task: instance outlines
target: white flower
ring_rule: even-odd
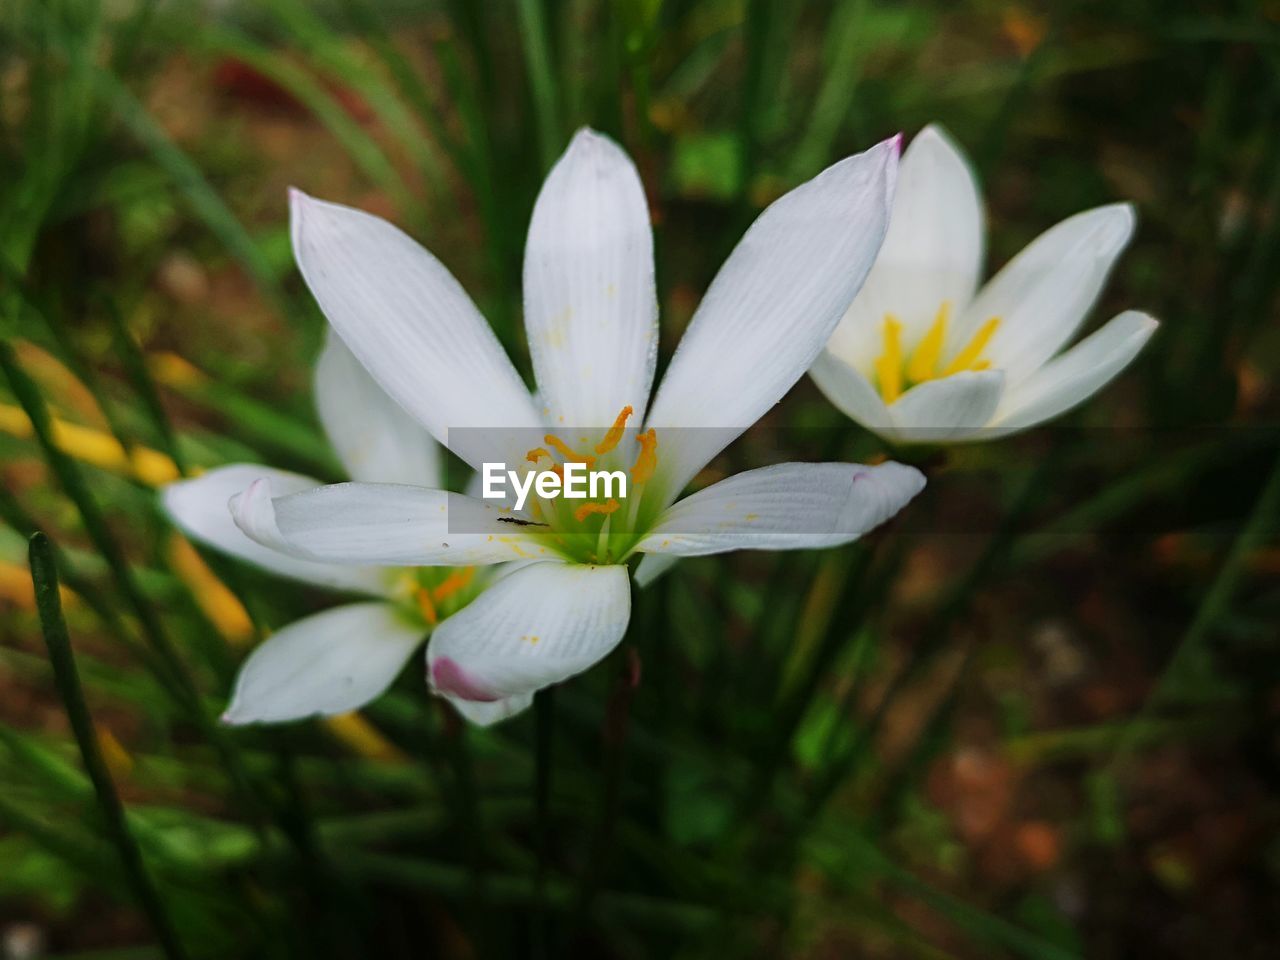
[[[257,647],[241,668],[224,721],[230,723],[274,722],[353,711],[380,695],[392,682],[434,624],[470,599],[484,582],[471,571],[442,568],[418,571],[386,567],[333,564],[297,558],[254,542],[235,525],[228,507],[229,499],[257,481],[281,496],[322,486],[316,479],[253,464],[232,464],[163,488],[163,503],[174,523],[195,540],[276,574],[347,593],[365,594],[368,599],[308,616],[281,629]],[[433,438],[383,393],[331,331],[316,368],[315,397],[323,427],[349,476],[358,481],[440,484],[441,453]],[[461,704],[463,710],[480,710],[482,719],[492,717],[495,708],[487,704]]]
[[[1078,331],[1133,230],[1135,214],[1127,203],[1104,206],[1068,218],[1037,238],[979,291],[984,243],[983,211],[977,185],[966,159],[939,127],[929,126],[916,137],[903,156],[889,230],[873,269],[810,374],[833,404],[864,427],[896,442],[942,442],[977,439],[1019,431],[1065,412],[1103,387],[1134,358],[1158,325],[1154,319],[1137,311],[1124,312],[1067,351],[1059,353]]]
[[[553,169],[538,198],[529,230],[524,271],[525,320],[540,399],[534,400],[479,312],[443,265],[401,231],[375,216],[293,192],[294,251],[305,279],[334,328],[389,395],[474,468],[486,462],[548,466],[577,461],[629,472],[628,498],[598,502],[543,500],[519,516],[490,502],[418,486],[353,482],[280,497],[256,483],[232,505],[240,526],[261,542],[306,559],[364,564],[474,564],[529,560],[437,627],[428,650],[429,680],[435,692],[512,712],[528,703],[534,691],[588,669],[622,640],[630,615],[629,557],[647,553],[636,576],[643,582],[656,574],[665,558],[752,548],[824,547],[849,542],[894,514],[924,486],[919,472],[898,464],[784,464],[733,476],[672,505],[686,483],[728,443],[779,401],[816,358],[871,266],[885,231],[898,153],[895,141],[842,161],[771,205],[751,227],[712,284],[649,407],[658,335],[652,240],[643,188],[629,157],[611,140],[583,129]]]

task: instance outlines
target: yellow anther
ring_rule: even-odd
[[[950,309],[950,301],[943,301],[929,330],[917,345],[907,363],[906,376],[909,383],[919,383],[934,378],[937,374],[938,363],[942,353]]]
[[[465,567],[454,570],[439,584],[431,592],[431,598],[437,605],[468,586],[474,578],[475,567]]]
[[[588,516],[595,514],[610,515],[619,509],[620,505],[618,500],[612,498],[605,503],[589,502],[577,508],[574,513],[575,519],[579,522],[585,521]]]
[[[992,317],[985,321],[968,343],[954,358],[940,374],[945,377],[964,371],[987,368],[978,366],[980,362],[989,366],[989,361],[981,361],[981,354],[996,332],[1001,322],[999,317]]]
[[[632,405],[627,405],[622,410],[605,436],[595,447],[595,452],[600,456],[613,450],[620,441],[625,429],[626,422],[633,412]]]
[[[547,434],[543,440],[561,454],[562,458],[567,462],[571,461],[584,463],[589,468],[595,464],[595,458],[590,455],[577,453],[558,437],[552,434]]]
[[[891,313],[884,316],[883,329],[884,351],[875,362],[875,369],[881,395],[887,404],[891,404],[900,396],[902,389],[901,323]]]
[[[546,449],[542,447],[538,447],[528,451],[525,458],[528,462],[536,464],[541,458],[552,459],[551,453]]]
[[[434,626],[439,622],[439,617],[429,591],[425,588],[419,588],[415,594],[415,599],[424,618],[429,625]]]
[[[630,472],[634,483],[643,484],[651,478],[656,468],[657,460],[657,437],[655,427],[638,434],[637,439],[640,446],[640,451]]]

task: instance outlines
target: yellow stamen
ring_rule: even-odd
[[[437,605],[468,586],[474,578],[475,567],[465,567],[456,570],[451,573],[431,591],[431,598]]]
[[[950,301],[944,301],[939,308],[932,326],[916,347],[907,363],[906,374],[907,380],[912,383],[918,383],[935,378],[938,364],[943,348],[950,309]]]
[[[620,505],[618,500],[612,498],[605,503],[589,502],[577,508],[574,513],[575,519],[579,522],[585,521],[588,516],[595,514],[610,515],[619,509]]]
[[[528,451],[525,458],[528,462],[536,464],[541,458],[552,459],[551,453],[543,447],[538,447]]]
[[[433,627],[439,623],[439,617],[429,591],[425,588],[419,588],[415,594],[415,598],[422,614],[427,623]]]
[[[595,452],[599,455],[606,454],[615,448],[623,435],[628,418],[632,415],[633,409],[631,405],[627,405],[620,412],[614,423],[600,443],[596,445]]]
[[[559,438],[552,434],[547,434],[543,440],[561,454],[562,458],[567,462],[571,461],[584,463],[589,468],[593,466],[596,459],[590,455],[577,453]]]
[[[1000,325],[1000,318],[992,317],[986,320],[969,342],[942,371],[941,376],[948,376],[967,370],[984,369],[989,366],[989,361],[981,361],[981,355]],[[986,366],[977,366],[983,362]]]
[[[891,314],[885,314],[883,328],[884,351],[875,362],[875,369],[881,394],[885,402],[891,404],[900,396],[902,389],[901,323]]]
[[[634,483],[643,484],[651,478],[656,468],[657,458],[657,438],[655,427],[636,436],[641,449],[630,472]]]

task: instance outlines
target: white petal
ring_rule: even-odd
[[[172,483],[162,489],[163,506],[176,525],[192,539],[273,573],[305,582],[339,590],[381,594],[386,590],[386,574],[377,568],[359,567],[299,559],[248,537],[236,524],[228,504],[231,499],[255,481],[263,481],[263,489],[273,494],[283,495],[319,487],[319,481],[301,475],[252,464],[234,464],[213,469],[195,478]]]
[[[485,461],[514,461],[519,443],[504,436],[504,431],[543,426],[526,389],[491,329],[453,276],[437,259],[397,228],[382,219],[345,206],[316,200],[294,189],[291,194],[293,251],[307,284],[337,333],[384,390],[436,437],[475,468]]]
[[[865,428],[880,435],[891,439],[895,436],[893,419],[880,394],[857,368],[836,355],[830,350],[826,350],[819,357],[810,371],[810,375],[821,391],[834,406]]]
[[[528,694],[588,669],[609,653],[624,636],[630,613],[630,588],[625,565],[593,566],[541,562],[524,568],[492,585],[473,602],[437,626],[428,650],[429,677],[436,692],[458,699],[490,702]]]
[[[316,364],[314,388],[316,406],[325,431],[351,479],[370,482],[411,483],[427,486],[441,486],[441,450],[431,435],[381,389],[332,329],[327,328],[325,345]]]
[[[925,487],[925,478],[916,468],[892,462],[871,466],[842,463],[787,463],[744,472],[710,486],[676,503],[660,517],[654,529],[636,548],[641,551],[689,556],[743,549],[785,549],[829,547],[851,542],[896,514]]]
[[[642,557],[633,575],[636,585],[641,588],[646,588],[666,573],[669,569],[675,565],[679,558],[673,554],[646,553]]]
[[[544,183],[533,212],[525,253],[524,272],[525,322],[534,369],[550,422],[577,427],[609,427],[625,405],[633,406],[636,424],[642,422],[656,363],[658,332],[652,239],[647,205],[639,175],[624,151],[610,139],[585,128],[579,131]]]
[[[1002,323],[984,352],[994,368],[1003,369],[1011,387],[1051,358],[1075,334],[1099,294],[1114,263],[1132,236],[1135,220],[1133,208],[1127,204],[1115,204],[1089,210],[1066,219],[1038,237],[1002,269],[978,294],[959,324],[954,325],[948,344],[948,356],[958,352],[983,322],[992,317],[999,317]]]
[[[385,603],[365,603],[343,606],[301,619],[279,630],[257,647],[241,667],[230,704],[222,720],[232,724],[288,721],[315,715],[333,715],[355,710],[379,696],[391,684],[424,637],[424,629],[401,617],[394,607]]]
[[[320,487],[303,493],[272,499],[261,485],[254,484],[233,500],[233,516],[242,530],[257,541],[308,559],[391,565],[476,565],[523,559],[552,559],[558,556],[542,543],[542,539],[500,519],[514,515],[507,509],[455,493],[407,485],[347,483]]]
[[[955,441],[980,434],[988,426],[1002,395],[1004,380],[1001,370],[958,373],[948,377],[925,382],[911,388],[888,408],[893,419],[897,440],[911,443]]]
[[[533,692],[494,701],[472,701],[450,696],[445,697],[464,719],[478,726],[486,727],[505,720],[522,712],[532,705],[534,697]]]
[[[1041,368],[1023,383],[1007,394],[995,416],[995,426],[1012,430],[1026,428],[1069,410],[1102,388],[1131,362],[1158,327],[1158,322],[1146,314],[1136,311],[1128,311],[1117,316],[1091,335]]]
[[[879,351],[885,314],[892,314],[903,326],[903,341],[909,350],[929,328],[945,301],[954,319],[966,308],[975,293],[983,256],[984,230],[982,203],[975,176],[964,155],[941,128],[933,124],[919,133],[904,152],[900,165],[890,221],[884,242],[864,285],[831,339],[828,350],[865,372]]]
[[[748,230],[711,285],[682,340],[659,389],[647,423],[657,428],[659,451],[658,482],[670,498],[722,448],[778,402],[813,363],[864,280],[885,235],[897,164],[898,138],[840,162],[771,204]]]

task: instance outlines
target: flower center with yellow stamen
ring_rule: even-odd
[[[930,380],[948,377],[961,372],[989,369],[992,363],[982,355],[1000,326],[1001,318],[991,317],[982,324],[968,342],[945,364],[943,355],[951,306],[949,302],[943,301],[930,328],[909,353],[905,353],[902,341],[902,324],[894,314],[885,314],[883,321],[883,347],[873,366],[878,389],[886,404],[892,404],[913,386]]]
[[[475,572],[475,567],[462,567],[454,570],[440,583],[433,588],[431,592],[432,600],[438,605],[468,587],[474,578]]]
[[[624,473],[627,478],[621,493],[615,479],[602,491],[597,491],[592,480],[591,492],[598,499],[583,500],[561,496],[534,497],[526,508],[544,524],[543,529],[531,530],[530,535],[546,534],[557,550],[580,563],[620,563],[639,540],[639,528],[658,507],[645,503],[645,485],[653,476],[657,466],[657,431],[653,428],[634,434],[636,457],[629,467],[623,457],[630,457],[632,448],[626,442],[629,422],[636,411],[630,404],[622,408],[612,424],[593,445],[587,436],[575,437],[579,442],[572,446],[560,435],[548,433],[542,438],[544,445],[527,450],[525,458],[533,470],[558,474],[563,480],[566,464],[584,464],[588,470],[613,475]]]
[[[439,616],[429,590],[424,587],[419,587],[415,592],[414,596],[421,614],[428,624],[434,627],[439,621]]]
[[[399,595],[413,604],[427,625],[433,627],[469,603],[478,592],[482,583],[478,581],[476,567],[422,567],[402,572],[397,585],[397,592],[404,590],[408,592]]]

